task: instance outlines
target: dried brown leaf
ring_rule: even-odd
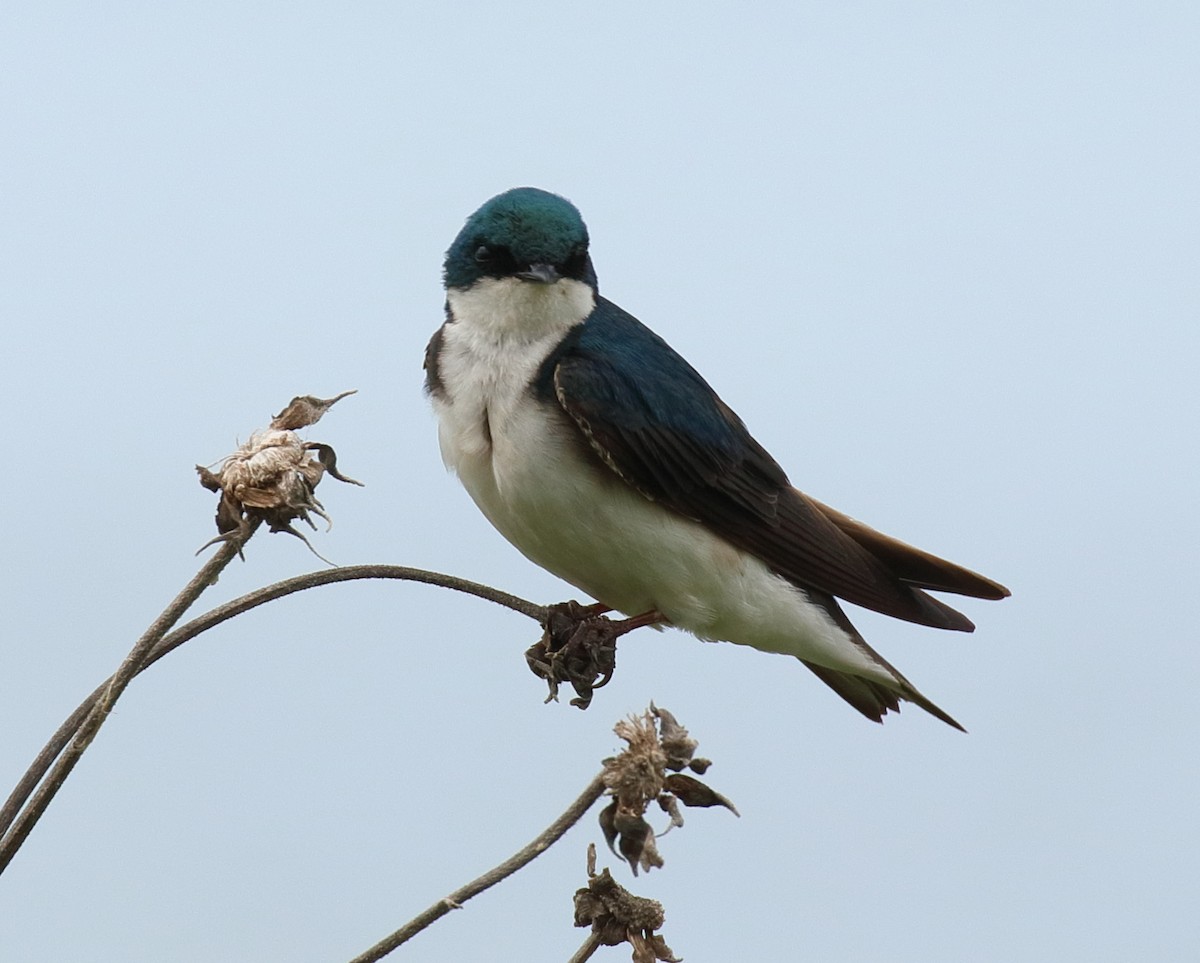
[[[664,781],[667,790],[687,806],[692,807],[703,807],[722,806],[740,816],[736,808],[730,800],[698,780],[681,773],[674,773],[667,776]]]
[[[284,409],[273,418],[270,427],[274,429],[289,430],[296,430],[313,425],[338,401],[350,395],[355,394],[357,390],[349,390],[329,399],[320,399],[310,395],[294,397]]]

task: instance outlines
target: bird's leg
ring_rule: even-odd
[[[665,617],[655,609],[624,620],[612,620],[602,616],[611,609],[599,603],[587,606],[572,601],[550,606],[542,638],[525,653],[531,671],[548,682],[551,691],[546,701],[556,700],[559,683],[569,682],[578,694],[570,703],[584,709],[591,701],[593,690],[607,684],[615,669],[616,639],[642,626],[666,622]]]
[[[637,628],[652,625],[666,624],[670,621],[660,612],[655,608],[639,615],[622,620],[614,621],[613,625],[620,628],[616,636],[622,635]]]

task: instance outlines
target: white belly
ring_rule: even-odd
[[[730,641],[799,657],[819,664],[888,682],[893,679],[795,586],[771,572],[762,562],[694,523],[644,498],[587,451],[581,434],[559,406],[538,401],[528,387],[544,359],[562,337],[564,329],[529,332],[535,337],[494,337],[457,310],[460,321],[445,328],[438,367],[444,391],[434,397],[443,457],[491,523],[528,558],[613,609],[632,615],[656,609],[675,625],[705,639]]]

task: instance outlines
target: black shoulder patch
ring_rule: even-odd
[[[445,391],[439,369],[439,357],[443,342],[443,335],[445,324],[434,333],[427,346],[424,359],[425,381],[424,387],[427,394],[438,399],[443,396]]]

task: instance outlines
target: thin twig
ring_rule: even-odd
[[[378,564],[364,564],[325,569],[287,579],[247,594],[220,607],[181,628],[179,633],[205,620],[213,620],[201,626],[193,635],[236,615],[272,600],[307,589],[338,582],[371,579],[389,579],[421,582],[469,594],[501,605],[541,623],[547,618],[548,608],[486,585],[443,573],[405,566]],[[178,645],[187,640],[180,639]]]
[[[221,571],[240,553],[246,542],[258,528],[259,522],[253,522],[242,532],[221,546],[155,620],[135,644],[114,674],[102,688],[94,704],[79,724],[72,740],[58,756],[57,761],[0,842],[0,875],[5,870],[104,723],[116,702],[135,675],[141,670],[150,652],[201,594],[216,581]]]
[[[572,956],[567,963],[584,963],[589,960],[599,947],[603,945],[597,933],[591,932],[577,951]]]
[[[244,612],[284,596],[330,583],[366,579],[398,579],[436,585],[472,595],[501,605],[544,624],[547,614],[547,608],[485,585],[449,575],[411,567],[388,565],[358,565],[319,571],[281,581],[242,596],[209,611],[157,640],[135,671],[140,672],[192,638]],[[23,776],[0,811],[0,834],[7,832],[25,803],[115,680],[115,675],[98,686],[62,724]]]
[[[605,792],[604,774],[600,772],[589,784],[582,794],[541,834],[528,845],[494,868],[435,903],[402,927],[354,959],[350,963],[375,963],[425,928],[454,909],[460,908],[463,903],[516,872],[543,852],[567,832]]]

